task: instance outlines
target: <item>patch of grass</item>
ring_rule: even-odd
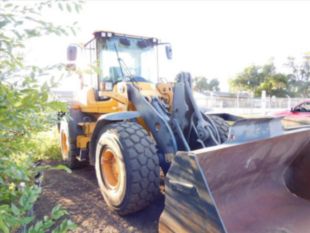
[[[58,127],[54,127],[49,131],[40,133],[36,135],[32,138],[33,156],[34,160],[48,160],[59,161],[62,159],[61,156],[60,146],[59,139],[59,134],[57,128]]]

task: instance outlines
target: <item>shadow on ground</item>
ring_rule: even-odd
[[[69,174],[63,171],[56,171],[58,170],[49,171],[44,174],[43,189],[43,193],[35,207],[35,214],[40,218],[48,214],[55,204],[60,204],[66,208],[70,215],[70,217],[78,226],[76,232],[102,232],[106,233],[131,232],[157,232],[159,216],[164,207],[164,196],[162,195],[150,206],[142,211],[125,217],[121,217],[109,210],[104,201],[98,188],[94,168],[90,166],[82,169],[76,170]]]

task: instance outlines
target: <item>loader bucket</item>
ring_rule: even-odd
[[[173,160],[165,182],[165,207],[160,219],[159,232],[208,232],[215,233],[219,232],[234,233],[310,233],[310,128],[286,131],[282,130],[279,119],[257,119],[255,120],[243,120],[232,127],[230,134],[230,141],[223,145],[187,152],[179,152]]]

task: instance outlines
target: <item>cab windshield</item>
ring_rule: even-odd
[[[115,83],[121,81],[125,81],[129,78],[133,78],[137,81],[152,82],[156,83],[158,74],[157,69],[157,58],[156,45],[153,40],[149,39],[133,38],[126,38],[116,37],[105,40],[101,43],[101,47],[99,53],[100,76],[100,80],[104,82],[111,82]]]

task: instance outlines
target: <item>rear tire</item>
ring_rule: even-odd
[[[230,127],[228,123],[223,119],[220,117],[213,115],[208,115],[213,121],[216,126],[220,136],[221,142],[222,143],[226,142],[228,138],[229,129]]]
[[[140,210],[146,207],[156,198],[159,193],[160,171],[159,160],[156,151],[154,143],[147,133],[139,124],[130,122],[120,122],[105,126],[101,131],[98,138],[96,149],[96,159],[95,164],[97,180],[102,194],[108,206],[114,211],[121,215],[126,215]]]
[[[85,161],[80,162],[77,158],[79,154],[79,150],[76,146],[76,142],[77,136],[83,134],[83,133],[82,129],[78,126],[78,123],[82,121],[82,114],[80,111],[76,110],[70,109],[70,114],[71,120],[70,118],[69,120],[67,116],[62,117],[60,124],[60,141],[62,158],[64,162],[69,168],[74,169],[83,167],[87,165],[87,162]]]

